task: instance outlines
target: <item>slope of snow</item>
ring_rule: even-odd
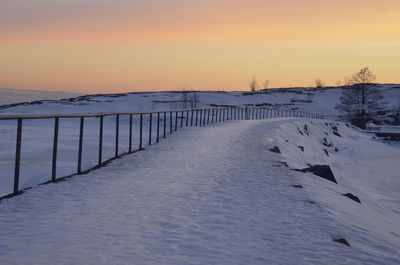
[[[106,167],[64,182],[36,187],[17,197],[0,202],[0,233],[2,240],[0,244],[0,264],[278,264],[399,264],[400,257],[391,251],[400,245],[385,233],[379,237],[367,229],[361,229],[372,217],[355,225],[351,223],[353,216],[340,218],[342,205],[351,208],[357,216],[365,211],[379,209],[359,190],[351,190],[360,194],[363,204],[354,206],[343,197],[344,202],[337,205],[328,204],[336,195],[331,187],[321,181],[319,192],[315,177],[296,172],[280,166],[281,155],[270,152],[271,140],[279,130],[284,137],[293,133],[286,130],[294,121],[302,125],[302,120],[284,119],[276,119],[265,121],[228,122],[221,125],[180,131],[161,143],[113,162]],[[331,240],[338,237],[346,237],[353,247],[348,247]],[[306,189],[296,189],[291,185],[305,183]],[[353,182],[343,176],[338,184]],[[328,199],[318,197],[324,190]],[[304,161],[298,160],[296,166]]]
[[[89,95],[73,98],[61,100],[51,100],[37,101],[32,104],[25,104],[8,107],[4,106],[0,107],[0,114],[38,114],[61,113],[87,113],[110,112],[135,112],[157,110],[184,109],[185,107],[182,102],[183,94],[181,90],[176,92],[132,93],[119,94]],[[334,108],[338,103],[343,88],[330,87],[321,89],[309,88],[300,88],[272,89],[265,91],[259,91],[254,93],[244,92],[207,92],[201,91],[197,92],[192,92],[188,91],[188,98],[192,97],[194,93],[198,94],[199,100],[198,107],[221,106],[231,106],[262,105],[267,107],[286,110],[290,109],[318,113],[326,115],[337,115],[341,114]],[[387,109],[392,109],[400,105],[400,85],[381,85],[380,88],[385,96],[385,101],[388,102]]]
[[[310,173],[298,173],[299,179],[308,194],[337,221],[349,228],[345,238],[350,241],[351,246],[360,249],[365,252],[385,257],[393,262],[400,259],[400,175],[400,166],[398,162],[400,155],[400,147],[380,142],[343,123],[316,120],[310,121],[304,120],[291,123],[280,124],[280,129],[269,139],[280,148],[284,160],[290,168],[297,169],[307,168],[311,165],[329,165],[337,181],[337,184]],[[361,204],[342,195],[350,193],[360,198]]]

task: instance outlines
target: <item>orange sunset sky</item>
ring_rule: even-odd
[[[14,0],[0,0],[0,87],[88,93],[107,93],[135,91],[179,90],[183,88],[201,90],[248,90],[248,81],[254,76],[261,82],[265,79],[270,79],[270,87],[301,86],[313,86],[315,78],[321,78],[326,85],[334,85],[367,65],[375,74],[379,83],[400,83],[400,0],[191,0]]]

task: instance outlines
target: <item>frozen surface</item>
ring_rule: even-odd
[[[304,174],[281,166],[277,161],[290,158],[268,151],[287,131],[280,131],[297,120],[289,119],[275,119],[267,121],[252,121],[230,122],[221,125],[180,131],[161,143],[112,162],[106,167],[61,183],[36,187],[17,197],[0,202],[0,264],[399,264],[398,240],[399,229],[392,225],[394,236],[378,235],[368,229],[362,229],[363,219],[356,225],[339,210],[342,205],[328,204],[337,194],[333,194],[328,186],[322,186],[321,190],[326,192],[327,198],[312,194],[319,187],[311,180],[304,180]],[[345,237],[353,247],[348,247],[331,240],[340,237]],[[362,197],[363,205],[351,208],[357,214],[370,204]],[[368,222],[373,222],[379,213],[372,207]],[[297,189],[290,186],[305,182],[305,189]]]
[[[40,100],[54,100],[79,96],[80,95],[76,93],[64,92],[56,92],[48,91],[34,90],[18,89],[4,88],[0,88],[0,106],[3,105],[16,103],[21,102],[28,102]]]

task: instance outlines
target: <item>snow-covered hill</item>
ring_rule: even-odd
[[[197,107],[222,106],[264,106],[277,109],[303,110],[327,115],[327,120],[281,118],[262,121],[230,121],[219,126],[202,128],[187,128],[156,146],[117,161],[110,166],[90,173],[88,178],[80,176],[58,185],[34,186],[50,179],[52,158],[53,120],[25,120],[23,124],[20,178],[20,188],[36,186],[25,195],[0,203],[0,231],[10,238],[7,244],[0,244],[0,262],[19,259],[23,263],[27,263],[39,252],[38,260],[46,262],[48,249],[24,244],[19,238],[50,242],[57,247],[58,255],[66,260],[76,260],[75,252],[84,251],[97,257],[99,250],[110,263],[121,259],[103,247],[96,250],[72,242],[81,242],[80,234],[88,238],[96,238],[97,243],[106,244],[110,231],[115,231],[114,218],[96,204],[107,196],[108,207],[117,213],[126,213],[125,209],[151,216],[153,223],[137,219],[132,227],[125,225],[116,238],[126,237],[130,243],[151,246],[144,253],[142,248],[130,249],[127,258],[133,253],[145,262],[155,254],[150,249],[159,248],[157,264],[172,258],[170,264],[183,264],[195,256],[199,264],[205,264],[204,257],[230,264],[240,260],[247,264],[267,263],[306,264],[318,263],[331,264],[335,261],[345,264],[374,263],[399,264],[400,230],[399,164],[400,148],[377,140],[348,124],[328,120],[338,114],[335,108],[343,88],[291,88],[255,92],[169,92],[90,95],[58,100],[39,100],[33,102],[0,106],[0,114],[32,114],[130,112],[190,108],[195,94],[198,98]],[[187,198],[206,198],[211,205],[224,210],[216,213],[216,224],[230,232],[214,232],[208,228],[209,207],[199,216],[205,223],[196,225],[195,231],[211,235],[198,242],[191,232],[179,234],[181,242],[197,242],[195,249],[203,248],[203,254],[196,256],[190,249],[176,243],[173,249],[160,242],[181,228],[192,230],[186,226],[193,216],[186,216],[200,200]],[[76,170],[79,135],[79,119],[61,119],[58,146],[57,177],[74,174]],[[15,151],[16,121],[2,120],[0,124],[0,196],[12,192]],[[86,169],[98,164],[99,118],[86,118],[85,122],[82,166]],[[114,156],[115,144],[115,116],[104,118],[103,161]],[[74,212],[91,211],[100,213],[84,219],[90,224],[99,219],[108,221],[97,231],[87,230],[86,224],[76,230]],[[169,195],[174,202],[178,198],[183,199],[169,211],[179,209],[171,223],[164,213],[154,216],[150,206],[161,205]],[[400,102],[400,85],[382,85],[388,110],[393,109]],[[128,152],[129,116],[120,116],[119,152]],[[64,231],[57,230],[59,223],[60,217],[67,231],[79,231],[68,241],[64,241]],[[133,148],[138,146],[138,117],[134,117]],[[37,225],[52,218],[53,210],[60,214],[52,223],[57,227]],[[239,240],[241,244],[229,247],[214,239]],[[251,224],[247,223],[248,211],[256,204],[263,210],[255,210]],[[137,227],[149,228],[132,235],[123,232]],[[129,224],[133,217],[122,214],[118,222]],[[147,114],[144,123],[145,138],[150,127]],[[145,231],[161,231],[157,240]],[[208,244],[220,248],[220,252],[208,252]],[[24,220],[22,225],[12,226],[14,219]],[[255,187],[259,188],[259,197],[252,197]],[[87,201],[88,209],[81,209],[81,201]],[[137,196],[133,191],[138,188],[145,196]],[[170,167],[170,158],[180,162]],[[29,257],[20,253],[22,244]],[[121,201],[127,207],[120,212]],[[153,198],[155,188],[160,197]],[[171,205],[165,204],[160,209],[168,209]],[[181,256],[168,256],[175,251]],[[241,232],[245,229],[249,232],[245,237]],[[37,220],[37,211],[44,214]],[[239,202],[236,206],[229,205],[233,201]],[[243,186],[251,193],[243,193]],[[218,224],[219,220],[225,220],[223,225]],[[273,248],[272,254],[264,251]],[[86,185],[80,181],[94,182]],[[71,251],[62,251],[65,246]],[[137,208],[132,201],[139,202]],[[50,229],[52,237],[46,235]],[[19,227],[30,228],[22,231]]]
[[[217,92],[207,91],[189,92],[183,93],[182,91],[170,92],[138,93],[107,94],[99,95],[89,95],[59,100],[37,100],[33,102],[0,106],[0,114],[27,114],[73,113],[120,112],[132,112],[162,110],[177,109],[181,109],[191,107],[190,103],[185,105],[183,102],[184,93],[190,99],[195,93],[198,97],[198,107],[221,106],[237,106],[254,105],[286,110],[288,109],[319,113],[324,115],[328,118],[337,118],[336,116],[341,114],[334,108],[339,102],[339,98],[344,87],[327,87],[325,88],[292,88],[270,89],[265,91],[251,92]],[[388,103],[386,109],[391,110],[400,106],[400,85],[377,85],[383,92],[385,99]]]

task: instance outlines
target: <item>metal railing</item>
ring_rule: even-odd
[[[318,114],[298,111],[269,109],[264,107],[233,107],[229,108],[204,108],[177,110],[146,112],[119,112],[88,114],[67,114],[45,115],[0,115],[0,120],[17,120],[14,172],[13,192],[5,196],[0,197],[1,199],[17,195],[30,187],[26,187],[21,190],[19,185],[21,160],[21,152],[23,128],[23,121],[35,119],[54,119],[51,170],[51,180],[39,184],[45,184],[51,182],[56,182],[74,175],[84,174],[92,170],[100,167],[112,160],[117,158],[143,149],[145,137],[145,133],[143,124],[148,120],[147,144],[151,145],[155,143],[159,143],[161,137],[166,138],[168,134],[171,134],[179,128],[188,127],[202,127],[212,124],[224,122],[230,120],[254,120],[270,118],[287,117],[300,117],[321,119],[324,116]],[[57,178],[57,159],[59,135],[59,125],[61,119],[79,119],[79,137],[77,158],[76,165],[76,172],[70,175]],[[98,136],[99,138],[98,144],[97,165],[84,169],[82,166],[82,157],[84,138],[84,127],[86,118],[99,118]],[[115,143],[114,156],[105,160],[103,158],[103,146],[104,118],[109,116],[115,117]],[[128,134],[128,151],[121,153],[119,149],[120,141],[120,119],[123,115],[129,117]],[[133,148],[133,117],[138,117],[139,142],[137,150]],[[153,119],[156,119],[156,128],[153,128]],[[169,129],[167,126],[167,120],[169,120]]]

